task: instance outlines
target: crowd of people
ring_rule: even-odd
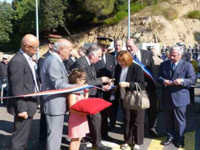
[[[40,107],[41,116],[40,123],[40,143],[44,146],[46,150],[60,150],[62,138],[64,121],[64,116],[69,110],[68,129],[68,133],[64,133],[70,138],[69,150],[87,149],[86,136],[90,138],[94,150],[109,150],[110,148],[102,144],[101,140],[112,140],[107,133],[116,126],[118,108],[121,107],[123,115],[123,127],[124,143],[119,147],[123,150],[127,150],[130,146],[133,150],[139,150],[144,141],[144,136],[145,112],[147,113],[148,121],[148,134],[155,138],[160,136],[157,130],[157,115],[158,109],[164,112],[165,123],[167,138],[160,143],[165,146],[172,143],[178,148],[184,147],[184,133],[186,126],[186,108],[189,103],[194,103],[194,88],[190,86],[195,84],[197,71],[193,55],[185,53],[183,47],[179,45],[169,47],[167,51],[169,55],[159,57],[157,49],[146,50],[138,49],[136,40],[132,38],[126,41],[126,49],[123,49],[123,41],[119,39],[114,39],[103,37],[97,37],[97,44],[93,44],[88,48],[82,47],[74,48],[72,43],[68,40],[60,38],[55,41],[49,40],[49,50],[38,61],[33,58],[39,48],[39,41],[34,35],[28,34],[23,37],[20,50],[16,53],[9,63],[7,68],[8,88],[8,96],[15,96],[42,91],[62,89],[79,85],[93,85],[105,88],[106,90],[93,89],[69,93],[40,96],[40,103],[37,97],[18,97],[14,99],[9,99],[7,103],[8,112],[14,116],[13,133],[11,143],[11,150],[23,150],[28,149],[28,139],[31,127],[31,123],[36,112],[38,104]],[[150,108],[143,110],[131,110],[124,107],[122,102],[127,91],[136,91],[136,83],[144,90],[146,90],[150,101]],[[80,100],[88,98],[98,97],[110,102],[111,106],[93,115],[89,115],[69,108]],[[111,41],[114,41],[114,49],[109,49]],[[188,62],[184,59],[190,57]],[[116,88],[109,88],[114,86]]]

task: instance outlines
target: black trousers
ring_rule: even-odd
[[[92,141],[93,146],[97,146],[101,141],[102,140],[101,131],[101,126],[102,120],[100,112],[98,113],[97,114],[88,116],[88,120],[89,124],[90,134]]]
[[[124,126],[123,128],[124,132],[124,139],[125,143],[129,144],[133,144],[134,143],[140,145],[144,144],[143,143],[144,135],[144,118],[145,110],[132,110],[123,108],[123,102],[122,105],[123,118]]]
[[[119,98],[115,98],[115,100],[111,101],[112,105],[110,107],[109,112],[110,126],[113,126],[114,127],[116,123],[117,118],[117,114],[119,105]]]
[[[11,150],[27,150],[28,148],[28,138],[30,133],[32,120],[32,117],[28,118],[29,119],[24,119],[20,117],[16,116],[14,118],[13,134],[11,142]]]
[[[102,139],[101,133],[102,119],[100,112],[97,112],[99,113],[93,115],[89,115],[87,116],[89,124],[90,136],[92,140],[93,147],[97,146],[101,141]],[[89,95],[90,99],[91,97],[95,97],[97,96]]]
[[[147,91],[150,102],[150,108],[148,109],[147,110],[148,121],[149,129],[155,129],[157,125],[157,96],[156,89],[152,91]]]
[[[195,96],[194,87],[190,87],[189,89],[190,97],[190,103],[194,104]]]
[[[46,143],[47,135],[47,130],[46,115],[45,114],[41,112],[40,125],[40,131],[39,140],[45,143]]]

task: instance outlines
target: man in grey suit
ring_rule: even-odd
[[[59,39],[54,45],[52,54],[49,55],[44,61],[44,63],[41,69],[41,73],[42,91],[57,89],[61,89],[73,86],[73,85],[68,84],[68,74],[63,63],[63,61],[68,59],[71,51],[73,47],[72,43],[70,41],[63,39]],[[66,111],[66,95],[65,93],[63,94],[57,94],[53,95],[43,96],[43,102],[42,100],[43,106],[43,111],[46,116],[47,126],[47,138],[46,149],[49,150],[60,150],[62,135],[64,119],[64,115]]]

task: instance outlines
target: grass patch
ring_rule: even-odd
[[[187,15],[188,18],[196,19],[200,19],[200,11],[199,10],[196,10],[189,12]]]

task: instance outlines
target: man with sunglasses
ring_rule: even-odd
[[[9,92],[9,96],[16,96],[21,95],[38,92],[39,90],[38,85],[36,79],[36,73],[34,68],[34,64],[32,60],[32,56],[37,52],[39,45],[39,40],[34,35],[28,34],[23,37],[23,38],[21,42],[21,47],[20,49],[14,56],[11,60],[8,66],[8,76]],[[11,150],[20,150],[28,149],[28,139],[31,128],[31,125],[33,117],[36,112],[37,108],[37,103],[36,98],[32,97],[22,98],[24,97],[21,97],[17,98],[9,99],[8,104],[8,112],[14,116],[13,134],[11,142]]]

